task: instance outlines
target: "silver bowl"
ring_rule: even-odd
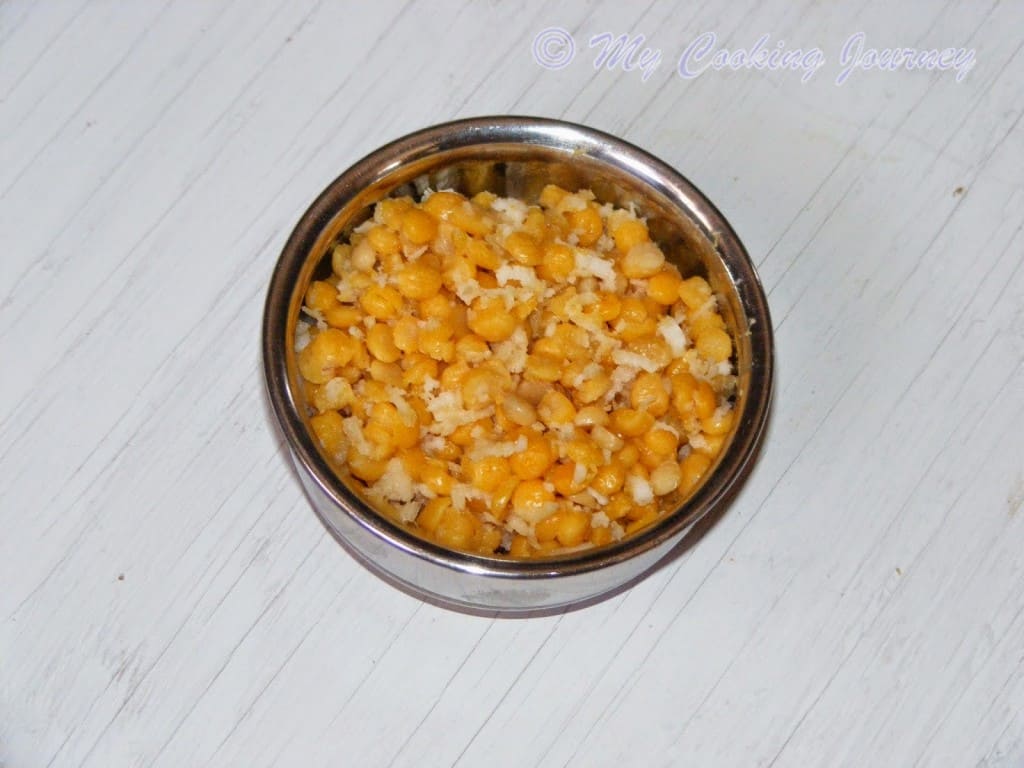
[[[262,333],[263,360],[269,400],[312,505],[330,531],[374,572],[419,596],[450,607],[511,614],[548,611],[593,600],[641,577],[672,550],[695,523],[728,500],[730,490],[744,477],[764,430],[771,400],[773,357],[771,322],[764,292],[745,248],[723,216],[686,178],[653,156],[617,138],[582,126],[548,119],[500,116],[455,121],[418,131],[378,149],[338,176],[300,218],[275,267],[266,299]],[[652,236],[684,272],[704,274],[723,300],[722,312],[734,337],[738,383],[736,426],[701,486],[678,508],[644,530],[617,543],[568,555],[526,560],[501,559],[448,550],[423,539],[376,512],[331,469],[310,432],[292,344],[302,300],[309,283],[326,272],[328,246],[367,218],[376,201],[393,194],[416,194],[426,187],[454,189],[471,195],[484,189],[532,201],[549,181],[571,190],[589,186],[601,201],[623,206],[633,203],[648,220]]]

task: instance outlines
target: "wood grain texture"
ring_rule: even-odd
[[[0,681],[0,766],[744,766],[1024,766],[1024,52],[1024,5],[1014,2],[813,3],[415,2],[5,2],[0,2]],[[629,591],[582,610],[527,620],[494,620],[445,611],[398,592],[349,559],[310,512],[267,411],[259,372],[258,331],[267,277],[293,223],[319,190],[350,163],[387,140],[437,121],[489,113],[535,114],[579,121],[624,137],[675,165],[723,209],[753,255],[770,298],[778,344],[777,398],[763,454],[737,499],[684,553]],[[707,30],[726,48],[750,48],[763,32],[793,48],[821,47],[827,64],[806,84],[794,72],[712,71],[686,81],[673,71],[683,48]],[[949,72],[857,72],[837,87],[841,46],[858,30],[873,47],[974,47],[978,62],[961,83]],[[646,82],[634,71],[595,69],[589,37],[602,32],[645,34],[664,61]],[[576,59],[559,71],[541,68],[530,55],[534,35],[555,25],[575,36]]]

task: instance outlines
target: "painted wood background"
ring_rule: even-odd
[[[62,766],[1024,766],[1024,66],[1022,2],[606,2],[441,2],[0,0],[0,766]],[[263,398],[257,333],[268,275],[292,225],[323,186],[361,155],[408,131],[455,117],[502,113],[557,116],[618,134],[676,165],[719,205],[749,247],[770,296],[778,343],[777,401],[761,460],[733,505],[681,556],[629,591],[582,610],[544,618],[496,621],[438,609],[395,590],[349,559],[314,517],[287,462]],[[751,49],[763,33],[786,50],[821,50],[818,70],[709,69],[687,80],[676,69],[683,52],[705,32],[715,33],[714,51]],[[837,85],[858,31],[862,47],[973,50],[970,70],[855,71]],[[602,33],[639,35],[662,56],[655,71],[597,68],[591,38]],[[575,39],[575,57],[559,70],[541,65],[531,52],[536,35],[557,26]],[[551,46],[549,66],[569,50]]]

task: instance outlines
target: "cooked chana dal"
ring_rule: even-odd
[[[709,283],[700,276],[683,277],[650,236],[646,222],[633,211],[598,202],[590,189],[571,192],[549,184],[535,205],[485,192],[468,198],[451,191],[427,192],[419,203],[407,197],[379,201],[370,218],[330,249],[332,275],[309,286],[295,341],[299,371],[304,380],[312,430],[341,475],[353,477],[372,507],[444,547],[486,555],[519,558],[562,553],[609,544],[652,524],[696,489],[732,430],[735,382],[732,341]]]

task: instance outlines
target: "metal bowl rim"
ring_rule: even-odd
[[[490,116],[451,121],[418,130],[378,148],[347,168],[327,186],[298,220],[273,270],[264,305],[262,351],[265,384],[272,409],[300,472],[304,470],[342,512],[383,542],[412,556],[461,572],[496,578],[553,578],[587,573],[636,557],[682,534],[716,507],[748,467],[762,439],[772,396],[774,355],[771,320],[764,291],[748,253],[726,219],[703,193],[677,170],[645,151],[612,135],[582,125],[545,118],[517,116]],[[748,316],[751,351],[750,385],[741,422],[726,453],[719,458],[710,477],[683,504],[646,529],[616,543],[575,553],[526,560],[489,557],[447,549],[421,538],[376,511],[350,490],[321,456],[298,410],[299,397],[292,389],[287,367],[286,334],[292,297],[298,275],[309,257],[308,248],[331,219],[330,209],[339,210],[366,186],[352,187],[354,179],[383,179],[408,163],[470,146],[492,144],[538,146],[564,154],[567,162],[581,152],[632,177],[668,198],[710,238],[719,257],[742,275],[732,283]],[[350,540],[313,504],[327,527],[344,540]]]

